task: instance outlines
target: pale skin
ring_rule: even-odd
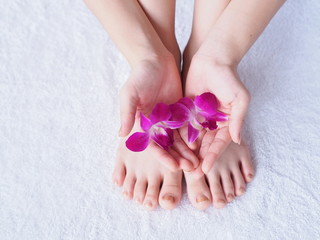
[[[204,132],[195,144],[186,146],[176,131],[175,138],[177,143],[168,153],[152,143],[145,152],[133,153],[126,149],[122,141],[119,147],[117,161],[113,176],[114,182],[119,186],[123,186],[124,197],[134,199],[150,210],[154,209],[158,204],[165,209],[172,209],[180,202],[181,194],[182,170],[184,168],[189,199],[197,209],[205,209],[212,204],[219,208],[224,206],[245,191],[246,184],[252,179],[254,172],[248,149],[241,139],[240,132],[250,99],[248,92],[241,82],[236,70],[239,62],[261,33],[272,17],[285,1],[275,0],[268,1],[236,0],[229,1],[219,0],[196,0],[191,37],[184,53],[183,77],[185,89],[184,95],[193,97],[206,91],[212,91],[221,102],[221,111],[229,114],[229,122],[214,132]],[[87,4],[101,22],[133,68],[131,74],[121,93],[121,113],[122,127],[119,135],[124,136],[139,129],[136,116],[139,111],[148,114],[157,102],[171,103],[182,97],[182,88],[179,75],[180,53],[174,32],[174,18],[175,2],[171,0],[161,1],[153,0],[129,1],[95,0],[86,0]],[[180,130],[183,140],[185,135]]]

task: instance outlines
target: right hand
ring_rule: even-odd
[[[147,116],[151,113],[154,106],[160,102],[168,104],[174,103],[182,97],[182,87],[179,73],[173,56],[169,55],[170,56],[158,57],[141,61],[133,67],[129,78],[120,91],[120,109],[121,127],[119,133],[120,137],[124,137],[128,135],[132,129],[134,124],[137,112],[141,112]]]
[[[121,89],[120,100],[121,130],[120,128],[119,135],[123,137],[127,136],[131,131],[135,123],[134,131],[139,131],[139,114],[136,113],[142,112],[145,116],[149,116],[152,111],[154,106],[158,103],[162,103],[171,104],[179,100],[182,96],[182,89],[180,76],[174,57],[170,55],[169,57],[162,57],[150,60],[144,60],[134,67],[128,80]],[[178,170],[179,168],[188,171],[195,169],[199,164],[199,160],[187,146],[181,138],[177,130],[175,130],[175,142],[168,152],[163,149],[153,142],[152,141],[148,147],[153,149],[154,154],[158,156],[162,163],[172,171]]]

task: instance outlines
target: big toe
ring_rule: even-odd
[[[211,203],[211,194],[209,188],[207,184],[204,176],[203,176],[199,179],[200,178],[195,178],[192,174],[188,173],[185,173],[185,177],[187,186],[187,190],[189,199],[194,207],[200,210],[203,210],[209,207]]]
[[[169,172],[163,175],[163,182],[160,193],[159,198],[159,202],[160,206],[164,209],[170,210],[176,207],[180,201],[181,200],[182,188],[182,171],[174,173],[175,172]]]

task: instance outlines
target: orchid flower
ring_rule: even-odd
[[[199,135],[200,131],[204,128],[211,130],[217,129],[217,121],[227,121],[227,115],[218,111],[218,101],[212,93],[207,92],[195,97],[194,101],[191,99],[186,97],[181,99],[176,103],[171,105],[167,105],[163,103],[160,103],[155,106],[150,116],[150,119],[140,113],[140,123],[141,129],[145,132],[137,132],[131,135],[126,142],[127,148],[135,152],[139,152],[145,150],[149,144],[151,139],[164,149],[167,150],[173,145],[173,129],[177,129],[183,126],[187,123],[188,127],[188,139],[189,143],[193,143]]]
[[[140,126],[144,132],[137,132],[131,135],[126,142],[127,148],[135,152],[139,152],[145,150],[149,144],[150,140],[151,139],[164,149],[167,150],[173,145],[173,129],[179,128],[184,124],[185,120],[181,114],[173,119],[169,120],[172,116],[171,107],[163,103],[158,103],[154,108],[150,116],[150,119],[140,113]],[[175,111],[179,114],[179,108]],[[175,108],[173,105],[172,107],[174,110]],[[183,119],[181,121],[181,115]]]
[[[176,104],[183,105],[184,107],[184,115],[187,115],[188,129],[188,142],[192,143],[196,140],[199,135],[200,131],[204,128],[206,128],[210,130],[214,130],[218,127],[216,121],[227,121],[227,115],[223,113],[218,111],[218,101],[212,93],[207,92],[195,97],[194,101],[191,99],[186,97],[179,100]],[[181,108],[179,112],[182,112]]]

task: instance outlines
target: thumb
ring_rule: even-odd
[[[128,135],[131,131],[133,127],[135,121],[136,109],[137,109],[138,97],[136,96],[134,91],[130,91],[130,88],[126,85],[121,89],[120,98],[120,116],[121,126],[119,131],[119,135],[120,137],[124,137]]]
[[[231,112],[229,119],[229,130],[231,138],[234,142],[240,144],[241,140],[241,130],[243,123],[245,117],[247,112],[250,100],[250,96],[247,90],[242,94],[237,96],[232,105]]]

